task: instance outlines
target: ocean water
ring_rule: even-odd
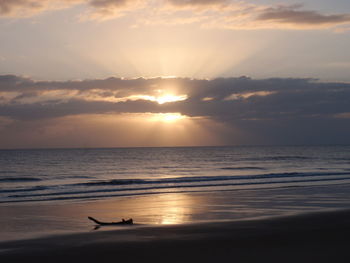
[[[164,148],[120,148],[98,149],[61,149],[27,150],[0,150],[0,204],[20,203],[67,202],[71,201],[102,200],[113,197],[144,196],[165,193],[217,192],[242,190],[279,189],[290,187],[301,187],[339,185],[350,184],[350,146],[304,146],[273,147],[263,146],[257,147],[248,146],[244,147],[186,147]]]

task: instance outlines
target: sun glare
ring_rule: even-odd
[[[156,100],[158,104],[162,104],[170,102],[182,101],[187,99],[187,95],[179,95],[177,96],[169,94],[164,95],[159,97],[156,97],[155,100]]]
[[[153,115],[152,118],[153,121],[159,121],[163,122],[170,123],[185,119],[188,116],[182,115],[179,113],[159,113],[157,114],[151,114]]]
[[[165,114],[165,116],[163,116],[163,120],[167,122],[171,122],[175,121],[186,118],[180,114]]]

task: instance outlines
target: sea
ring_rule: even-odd
[[[12,240],[32,239],[44,236],[89,232],[95,229],[95,224],[87,218],[92,216],[102,221],[109,222],[132,218],[136,224],[132,227],[158,225],[203,223],[207,222],[218,223],[230,221],[251,220],[292,215],[350,208],[350,146],[234,146],[232,147],[181,147],[135,148],[73,149],[48,149],[0,150],[0,244]],[[97,231],[112,230],[105,226]]]
[[[114,148],[92,149],[50,149],[0,150],[0,204],[58,202],[93,200],[101,200],[115,197],[142,196],[171,193],[217,192],[247,190],[258,191],[262,189],[278,189],[295,187],[325,186],[350,184],[350,146],[233,146],[231,147],[172,147],[150,148]]]

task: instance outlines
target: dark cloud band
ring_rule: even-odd
[[[225,78],[209,80],[199,80],[182,78],[164,79],[160,78],[148,79],[130,79],[110,78],[102,80],[93,80],[58,82],[36,81],[26,78],[8,75],[0,77],[0,115],[17,119],[28,119],[49,118],[79,114],[90,114],[111,112],[120,113],[131,112],[135,113],[154,112],[179,112],[191,116],[208,116],[212,118],[231,121],[238,120],[258,120],[312,118],[331,118],[350,112],[350,83],[323,83],[308,79],[267,79],[257,80],[244,77],[238,78]],[[153,96],[156,89],[163,89],[170,86],[177,87],[176,93],[188,95],[186,100],[171,102],[162,104],[149,100],[146,96]]]
[[[309,79],[253,79],[244,77],[236,78],[222,78],[210,80],[201,80],[181,78],[167,79],[158,78],[150,79],[129,79],[111,78],[100,80],[69,81],[63,82],[36,81],[18,76],[0,76],[0,135],[4,138],[2,143],[8,147],[15,145],[19,138],[28,140],[28,136],[32,139],[48,129],[46,125],[57,127],[62,132],[73,125],[70,120],[75,117],[81,122],[75,122],[74,127],[80,131],[80,125],[89,125],[91,116],[96,120],[113,115],[117,119],[125,113],[139,114],[145,117],[144,113],[165,113],[176,112],[192,117],[194,121],[202,120],[206,122],[206,127],[219,138],[223,144],[319,144],[350,143],[350,83],[324,83]],[[145,97],[133,99],[136,94],[152,95],[163,87],[177,87],[176,94],[186,94],[188,99],[160,104]],[[111,124],[105,123],[104,129],[108,129]],[[35,136],[26,135],[36,131]],[[50,128],[50,132],[57,129]],[[66,140],[63,134],[62,141]],[[78,134],[72,137],[79,138]]]

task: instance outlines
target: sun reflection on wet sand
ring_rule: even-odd
[[[99,217],[105,221],[115,221],[122,218],[126,219],[132,217],[135,222],[143,224],[179,224],[191,222],[193,218],[192,217],[199,206],[195,204],[198,204],[202,202],[202,197],[197,196],[196,198],[192,195],[181,193],[171,193],[166,194],[127,198],[111,201],[100,201],[91,203],[89,206],[90,214]]]
[[[39,206],[27,205],[22,205],[0,206],[0,213],[9,215],[13,220],[0,219],[3,227],[3,232],[0,240],[21,239],[53,234],[90,231],[94,229],[94,224],[86,217],[91,216],[99,220],[107,222],[119,221],[123,218],[126,219],[133,218],[136,225],[142,225],[179,224],[192,222],[196,214],[201,213],[201,203],[206,203],[206,197],[182,193],[165,193],[167,194],[128,197],[103,200],[97,200],[86,202],[69,202],[61,204],[49,203],[44,203]],[[118,229],[118,226],[100,228],[99,231],[104,230]]]
[[[194,200],[192,199],[186,194],[176,193],[177,194],[160,195],[158,198],[160,205],[158,208],[158,212],[159,218],[156,223],[161,224],[179,224],[183,223],[188,222],[191,216],[194,205]]]

